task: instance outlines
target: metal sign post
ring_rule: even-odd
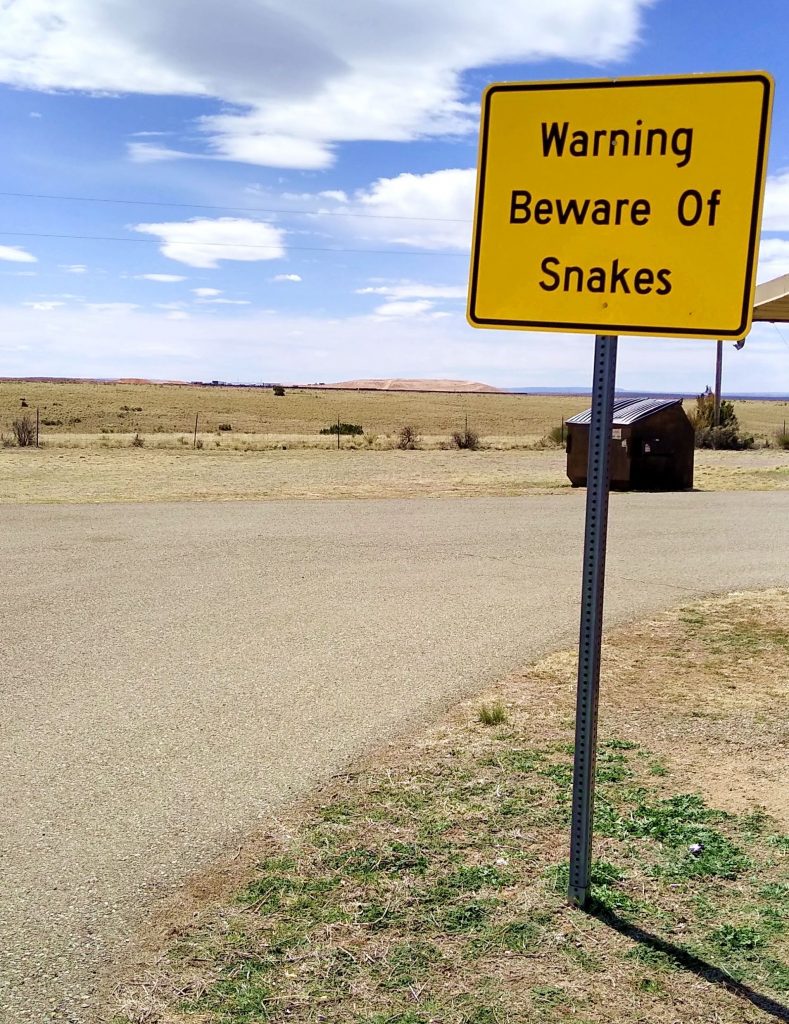
[[[598,705],[609,490],[609,470],[618,337],[609,335],[597,335],[595,345],[592,400],[587,471],[587,492],[579,652],[571,834],[570,865],[568,899],[573,904],[582,908],[588,899],[591,881],[591,854],[594,799]]]

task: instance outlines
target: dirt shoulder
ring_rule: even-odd
[[[572,755],[575,667],[572,652],[553,655],[456,708],[447,718],[359,764],[194,884],[151,935],[134,983],[120,987],[113,1002],[123,1022],[193,1022],[324,1021],[374,1024],[500,1024],[517,1021],[670,1024],[745,1024],[789,1017],[786,962],[789,906],[786,710],[789,640],[789,590],[769,590],[700,601],[608,634],[603,657],[593,905],[589,914],[566,907],[566,852]]]

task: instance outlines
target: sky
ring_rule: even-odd
[[[304,383],[383,377],[474,379],[503,387],[584,387],[590,384],[593,337],[586,335],[472,329],[465,318],[481,91],[492,81],[531,81],[763,69],[773,73],[776,88],[758,281],[789,272],[789,58],[785,47],[788,0],[517,0],[488,4],[473,0],[113,0],[0,0],[0,119],[4,130],[0,178],[0,376],[144,377],[158,379]],[[700,391],[713,380],[715,347],[710,341],[621,338],[617,384],[632,390]],[[789,326],[756,325],[741,352],[726,346],[724,391],[789,393]]]

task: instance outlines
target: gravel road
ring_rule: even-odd
[[[159,899],[289,800],[397,730],[576,636],[584,494],[571,495],[504,499],[7,507],[3,509],[0,686],[2,692],[0,885],[0,1021],[14,1023],[94,1020],[96,978],[122,956],[127,936]],[[613,495],[607,601],[608,622],[622,621],[714,591],[789,584],[789,493]]]

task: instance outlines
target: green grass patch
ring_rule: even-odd
[[[611,996],[605,980],[613,969],[626,973],[632,998],[671,1002],[692,964],[700,963],[776,998],[789,987],[786,958],[789,881],[784,870],[784,838],[773,834],[770,819],[757,810],[739,817],[710,808],[697,793],[663,794],[653,772],[654,755],[627,740],[606,740],[598,755],[596,840],[606,852],[593,860],[591,915],[572,910],[565,903],[569,872],[566,853],[573,756],[571,743],[532,746],[514,725],[505,746],[492,730],[475,730],[475,742],[442,748],[440,759],[372,770],[348,782],[335,800],[320,805],[281,851],[264,860],[225,912],[223,930],[179,946],[171,967],[177,973],[197,964],[207,979],[199,991],[180,1003],[183,1021],[204,1024],[329,1020],[340,1023],[463,1024],[536,1019],[552,1024],[570,1019],[595,1021]],[[616,929],[632,927],[657,938],[636,940],[624,951]]]

